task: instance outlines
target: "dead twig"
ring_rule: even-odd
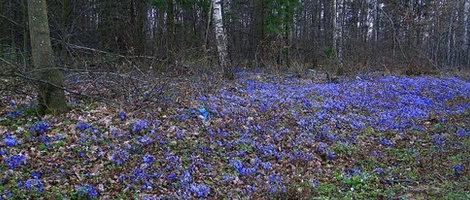
[[[84,93],[73,91],[69,89],[50,82],[48,81],[38,79],[28,76],[24,75],[20,73],[14,73],[14,77],[15,76],[34,82],[37,82],[50,85],[51,86],[61,89],[71,94],[73,94],[81,96],[86,98],[98,100],[103,101],[108,104],[110,105],[114,104],[118,104],[114,100],[98,96],[93,95],[89,95]]]

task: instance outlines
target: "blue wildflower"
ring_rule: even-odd
[[[263,169],[268,170],[272,168],[272,166],[270,162],[265,162],[261,163],[261,164],[263,168]]]
[[[270,182],[274,183],[278,183],[282,182],[283,178],[282,175],[278,174],[273,174],[269,175],[269,178]]]
[[[191,178],[191,174],[190,174],[189,170],[184,170],[181,176],[181,181],[183,185],[185,185],[189,184],[189,182]]]
[[[4,192],[6,195],[4,195],[8,198],[12,197],[12,193],[8,190],[5,189]],[[2,198],[0,198],[0,199],[4,199]]]
[[[113,152],[111,155],[111,159],[109,160],[115,161],[117,165],[121,165],[124,161],[128,160],[130,156],[128,150],[126,149],[119,149],[119,147],[116,151],[118,152]]]
[[[454,167],[453,170],[457,172],[458,171],[462,171],[463,170],[463,166],[462,165],[458,165]]]
[[[137,121],[137,122],[133,124],[131,132],[136,133],[140,132],[145,129],[148,128],[148,123],[145,121]]]
[[[411,128],[414,130],[421,131],[425,131],[425,127],[420,125],[416,125]]]
[[[434,134],[432,137],[433,141],[434,140],[433,144],[435,145],[433,146],[441,146],[444,141],[442,140],[445,139],[445,136],[441,134]]]
[[[15,138],[7,136],[4,140],[5,144],[9,147],[10,147],[14,146],[18,144],[18,142]]]
[[[89,196],[90,197],[92,198],[97,196],[98,194],[97,190],[91,186],[87,186],[87,188]]]
[[[154,141],[149,137],[150,136],[145,135],[141,137],[140,136],[139,142],[145,145],[148,145]]]
[[[143,158],[143,162],[146,163],[151,163],[153,161],[154,157],[152,155],[146,154],[145,154]]]
[[[201,101],[206,102],[207,100],[206,96],[205,95],[201,95],[200,98]]]
[[[80,186],[76,186],[76,190],[78,191],[80,195],[87,194],[88,194],[89,198],[93,198],[97,196],[98,195],[98,191],[93,187],[89,185],[85,184],[87,185]]]
[[[34,125],[29,131],[31,133],[36,133],[43,134],[45,132],[50,130],[49,124],[42,121],[40,121],[40,122]]]
[[[118,178],[118,181],[123,181],[125,179],[125,175],[124,174],[120,174]]]
[[[151,180],[149,180],[145,182],[145,183],[141,188],[144,190],[153,190],[152,184],[153,186],[153,181]]]
[[[274,194],[277,193],[277,188],[275,187],[268,187],[268,188],[270,194]]]
[[[462,129],[460,129],[457,131],[457,135],[461,137],[463,137],[467,136],[467,134],[466,130]]]
[[[7,116],[13,119],[17,118],[16,117],[10,110],[7,114]]]
[[[361,170],[359,169],[352,168],[349,170],[349,174],[352,175],[362,175],[363,174]]]
[[[123,122],[126,118],[126,113],[122,111],[123,112],[118,113],[118,116]]]
[[[7,114],[7,116],[13,119],[17,119],[16,118],[21,116],[21,111],[17,110],[14,112],[9,111]]]
[[[9,157],[5,157],[4,160],[4,162],[8,163],[8,164],[11,170],[17,166],[22,165],[26,165],[27,158],[26,157],[26,156],[20,154],[20,155],[15,156],[11,155]]]
[[[454,174],[458,179],[460,177],[460,173],[463,169],[463,166],[462,165],[458,165],[453,167]]]
[[[133,171],[134,176],[135,176],[133,180],[136,184],[139,180],[143,180],[147,178],[145,177],[148,177],[148,173],[143,169],[135,168]]]
[[[273,174],[269,175],[269,180],[268,185],[269,185],[268,189],[271,194],[277,193],[278,191],[283,192],[285,192],[286,189],[284,185],[283,184],[283,178],[281,174]]]
[[[249,185],[245,188],[244,187],[244,191],[249,194],[253,193],[258,189],[256,187]]]
[[[239,160],[235,159],[231,159],[233,160],[230,160],[230,164],[232,164],[239,173],[243,175],[244,173],[245,175],[245,170],[243,166],[243,163]]]
[[[394,146],[392,145],[394,144],[387,139],[383,139],[381,140],[381,144],[382,144],[386,146],[390,146],[388,147]]]
[[[317,181],[313,179],[314,180],[311,180],[312,187],[316,187],[318,184],[318,182]]]
[[[242,176],[248,175],[252,174],[256,172],[256,169],[253,167],[249,167],[251,168],[243,168],[240,170],[239,171]]]
[[[33,187],[37,189],[38,192],[42,192],[43,190],[43,185],[41,180],[36,178],[34,179],[30,179],[25,182],[25,184],[24,184],[26,189],[30,189],[29,190],[33,188]]]
[[[209,117],[209,113],[207,111],[204,107],[202,107],[198,109],[199,112],[201,116],[205,119],[207,119]]]
[[[191,183],[189,189],[193,195],[194,196],[199,198],[206,197],[210,194],[210,187],[209,187],[202,183],[201,184]]]
[[[327,154],[328,158],[330,161],[334,159],[335,157],[335,156],[332,152],[328,152]]]
[[[26,181],[25,184],[26,189],[31,189],[32,185],[32,181],[35,179],[30,179]]]
[[[178,175],[172,173],[166,176],[166,180],[172,180],[176,178],[177,176]]]
[[[40,173],[38,172],[32,172],[31,176],[32,176],[33,179],[38,179],[40,175]]]
[[[380,175],[381,174],[383,174],[383,170],[380,168],[375,168],[374,172],[375,172]]]
[[[76,128],[77,130],[82,131],[83,131],[90,128],[90,126],[89,125],[85,123],[79,123],[81,122],[77,123]]]
[[[223,175],[222,178],[224,182],[229,182],[234,180],[234,178],[228,175]]]

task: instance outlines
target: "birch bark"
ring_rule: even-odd
[[[342,75],[343,65],[343,14],[343,4],[344,4],[343,0],[334,0],[333,3],[333,11],[334,9],[333,18],[334,29],[333,42],[333,48],[335,49],[336,53],[336,57],[339,62],[339,69],[338,73]]]
[[[221,0],[212,0],[213,12],[213,18],[216,38],[217,50],[218,50],[220,66],[224,75],[224,77],[229,79],[233,79],[234,76],[231,67],[229,60],[228,62],[227,43],[227,37],[224,28],[222,14],[222,9]]]

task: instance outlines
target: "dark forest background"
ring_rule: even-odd
[[[470,21],[469,14],[470,2],[466,0],[443,0],[439,1],[425,0],[336,0],[223,0],[224,23],[228,39],[229,58],[235,69],[292,69],[296,71],[307,69],[323,69],[332,70],[339,74],[351,72],[367,72],[379,70],[397,70],[411,74],[424,73],[440,70],[469,68],[470,64]],[[211,0],[48,0],[49,24],[56,63],[65,69],[79,69],[120,70],[126,68],[152,69],[166,72],[187,73],[197,73],[215,68],[218,62],[211,17]],[[19,71],[26,71],[31,64],[26,0],[4,0],[0,7],[0,55],[3,60],[25,68]]]

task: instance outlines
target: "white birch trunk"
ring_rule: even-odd
[[[337,31],[337,21],[338,17],[337,13],[337,0],[333,0],[333,49],[335,52],[336,55],[337,43],[337,36],[338,38]]]
[[[213,12],[213,16],[215,31],[217,48],[219,55],[220,66],[225,77],[228,78],[232,78],[233,75],[229,65],[229,63],[227,59],[227,39],[223,25],[222,10],[221,0],[212,0]]]
[[[367,24],[368,28],[367,33],[367,41],[373,40],[373,41],[377,42],[376,34],[374,33],[378,15],[378,1],[376,0],[370,0],[367,2],[371,5],[368,6],[367,13]]]
[[[343,0],[334,0],[333,3],[333,11],[334,15],[333,22],[334,25],[333,46],[336,52],[336,57],[340,63],[340,67],[342,67],[343,63],[343,58],[342,45],[343,37],[342,39],[343,28],[342,24],[343,20]]]

